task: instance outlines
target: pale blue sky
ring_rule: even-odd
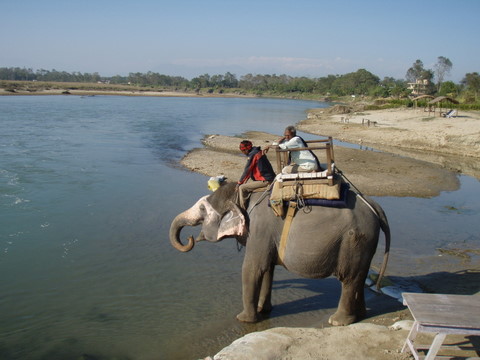
[[[480,0],[458,0],[454,2],[442,0],[362,0],[295,0],[291,1],[281,0],[169,0],[139,0],[133,1],[111,0],[54,1],[46,0],[0,0],[0,67],[21,67],[62,71],[97,72],[103,76],[127,75],[131,72],[153,72],[190,78],[206,73],[213,75],[229,71],[239,77],[248,73],[318,77],[352,72],[363,68],[382,78],[386,76],[404,79],[407,70],[418,59],[423,61],[425,68],[433,69],[439,55],[449,58],[453,64],[451,75],[444,79],[459,82],[468,72],[480,72]]]

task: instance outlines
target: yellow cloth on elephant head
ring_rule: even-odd
[[[217,190],[223,183],[226,179],[227,178],[223,175],[219,175],[221,176],[211,177],[208,181],[208,188],[213,192]]]

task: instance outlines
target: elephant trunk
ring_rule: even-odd
[[[177,216],[173,221],[171,225],[169,235],[170,241],[173,247],[182,252],[187,252],[193,249],[195,241],[192,235],[188,239],[188,243],[184,245],[180,239],[180,234],[183,227],[188,226],[194,226],[198,224],[198,220],[193,222],[190,218],[183,213]]]

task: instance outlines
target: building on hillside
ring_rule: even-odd
[[[411,90],[411,95],[415,97],[421,96],[422,95],[426,95],[429,85],[429,80],[427,79],[415,79],[417,80],[413,83],[408,83],[408,89]]]

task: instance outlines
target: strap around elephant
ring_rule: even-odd
[[[283,263],[288,236],[291,224],[296,211],[297,205],[298,204],[294,201],[290,201],[282,232],[281,237],[279,248],[278,252],[279,260]]]
[[[378,213],[374,207],[368,201],[363,195],[359,189],[348,179],[340,169],[336,168],[337,173],[348,183],[355,189],[355,192],[356,196],[360,198],[370,209],[377,217],[377,218],[381,218],[380,217]]]

